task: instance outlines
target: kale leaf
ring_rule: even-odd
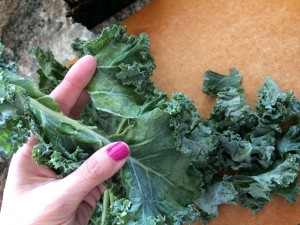
[[[61,82],[65,75],[67,71],[67,68],[62,65],[57,61],[55,60],[54,56],[51,51],[45,51],[39,47],[33,47],[35,48],[31,48],[29,52],[34,55],[37,60],[40,67],[37,71],[37,73],[39,76],[39,88],[43,93],[48,94]]]
[[[205,72],[204,76],[203,87],[202,89],[203,93],[210,94],[216,94],[226,87],[239,88],[242,78],[237,69],[231,67],[230,72],[230,76],[223,75],[210,70]]]
[[[17,70],[18,66],[14,63],[8,63],[4,61],[3,56],[4,47],[0,41],[0,43],[0,103],[0,131],[1,129],[0,138],[0,164],[1,164],[10,159],[14,151],[13,150],[21,146],[26,140],[28,133],[27,126],[28,128],[28,114],[26,108],[20,107],[18,105],[23,105],[27,107],[26,99],[20,97],[24,92],[22,89],[15,87],[8,82],[4,76],[4,72],[11,73]]]
[[[266,76],[264,85],[260,88],[258,96],[259,103],[256,105],[256,109],[263,123],[282,123],[294,116],[294,111],[290,109],[293,106],[295,99],[294,93],[292,91],[285,93],[282,91],[271,77]]]

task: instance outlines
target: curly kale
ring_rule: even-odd
[[[63,78],[68,70],[56,61],[51,52],[45,52],[38,48],[33,50],[41,67],[38,71],[40,78],[39,88],[22,78],[6,66],[0,66],[0,161],[15,152],[26,140],[30,129],[40,141],[34,148],[33,157],[38,164],[45,165],[53,169],[60,178],[66,176],[77,168],[94,152],[104,145],[117,140],[125,141],[130,147],[131,154],[125,166],[107,183],[108,189],[99,202],[92,218],[90,224],[143,224],[147,225],[176,224],[190,224],[198,220],[206,223],[218,214],[218,204],[239,204],[257,211],[276,194],[284,196],[288,202],[296,201],[300,189],[297,180],[299,167],[300,131],[298,120],[300,111],[300,104],[292,92],[284,93],[269,76],[265,79],[265,83],[259,91],[257,110],[252,110],[243,96],[244,92],[240,84],[242,77],[236,69],[230,69],[230,77],[210,71],[205,73],[203,92],[216,95],[216,104],[208,120],[202,118],[191,99],[181,93],[174,93],[171,98],[157,88],[150,78],[155,67],[154,60],[150,53],[150,44],[146,34],[127,36],[125,27],[116,25],[105,29],[95,38],[88,41],[76,40],[72,46],[79,57],[88,54],[94,55],[98,63],[97,69],[86,90],[92,97],[82,112],[80,121],[66,117],[61,111],[59,106],[48,94]],[[283,130],[282,125],[291,120],[295,123]]]

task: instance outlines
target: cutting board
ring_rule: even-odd
[[[235,66],[243,76],[243,85],[246,91],[246,99],[253,109],[257,99],[257,91],[263,83],[265,75],[270,75],[284,91],[294,90],[296,97],[300,99],[300,84],[299,80],[300,66],[300,0],[270,0],[262,1],[246,0],[233,0],[229,1],[223,0],[210,1],[206,0],[152,0],[152,2],[137,13],[122,23],[128,27],[128,32],[138,34],[142,32],[147,32],[150,38],[151,48],[157,67],[152,78],[159,88],[169,93],[176,92],[183,92],[191,98],[204,118],[208,117],[214,104],[214,98],[204,95],[201,91],[203,79],[203,75],[206,70],[211,70],[228,75],[228,69]],[[297,225],[300,221],[300,201],[295,204],[287,204],[283,198],[274,195],[273,201],[266,205],[264,209],[255,215],[248,209],[233,205],[222,205],[219,209],[219,216],[211,221],[208,225]]]

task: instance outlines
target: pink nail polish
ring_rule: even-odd
[[[126,143],[119,141],[121,142],[116,142],[111,145],[107,150],[107,154],[114,160],[118,161],[123,159],[127,157],[129,154],[130,153],[128,145]]]

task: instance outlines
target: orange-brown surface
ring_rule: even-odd
[[[271,75],[281,88],[286,91],[293,89],[297,98],[300,98],[300,0],[268,0],[264,1],[222,0],[211,1],[203,0],[153,0],[150,4],[136,14],[126,20],[123,24],[127,25],[129,33],[135,33],[148,32],[151,44],[151,50],[157,66],[152,79],[161,89],[169,93],[176,92],[183,92],[195,101],[197,107],[203,116],[207,118],[214,104],[213,98],[203,95],[201,91],[204,72],[208,69],[227,74],[230,67],[237,67],[243,76],[243,85],[246,91],[246,98],[251,106],[254,107],[257,97],[258,88],[263,84],[265,75]],[[244,209],[238,206],[224,205],[220,207],[220,215],[211,221],[209,225],[293,225],[300,223],[300,203],[289,205],[280,197],[274,197],[274,201],[268,204],[262,211],[255,215],[248,209]]]

